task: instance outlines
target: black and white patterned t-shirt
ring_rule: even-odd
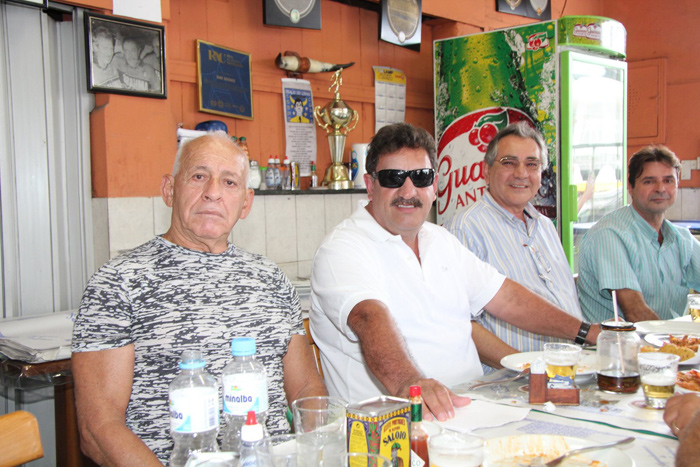
[[[232,360],[230,345],[233,337],[252,337],[256,339],[257,357],[267,370],[269,401],[267,424],[270,435],[290,430],[285,417],[287,406],[283,385],[283,359],[293,334],[304,334],[298,295],[284,273],[270,260],[231,245],[222,254],[211,254],[186,249],[158,237],[109,262],[97,271],[88,283],[74,327],[72,352],[94,351],[117,348],[132,344],[136,347],[133,387],[126,415],[126,425],[166,464],[172,449],[169,426],[168,386],[179,373],[178,362],[183,349],[200,349],[206,361],[206,370],[220,382],[222,370]]]

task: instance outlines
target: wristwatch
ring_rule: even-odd
[[[574,344],[582,345],[586,343],[586,337],[590,329],[591,325],[591,323],[584,321],[582,321],[581,325],[578,331],[578,333],[574,341],[576,343]]]

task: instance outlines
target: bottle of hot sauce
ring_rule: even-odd
[[[422,424],[422,403],[421,390],[420,386],[411,386],[409,392],[411,407],[411,418],[410,437],[411,457],[419,456],[425,464],[425,467],[429,466],[428,447],[428,434]],[[412,460],[411,465],[416,465]]]

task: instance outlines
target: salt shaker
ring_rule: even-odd
[[[257,161],[251,159],[250,164],[248,178],[248,187],[254,189],[259,189],[261,184],[261,175],[259,167]]]

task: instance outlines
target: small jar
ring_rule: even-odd
[[[251,159],[250,163],[248,179],[248,187],[254,189],[259,189],[261,184],[261,175],[259,167],[257,161]]]
[[[601,331],[597,339],[597,349],[596,353],[597,367],[597,380],[600,391],[612,393],[634,393],[639,389],[640,383],[638,368],[638,355],[641,345],[641,340],[633,323],[622,321],[611,321],[601,322]]]

